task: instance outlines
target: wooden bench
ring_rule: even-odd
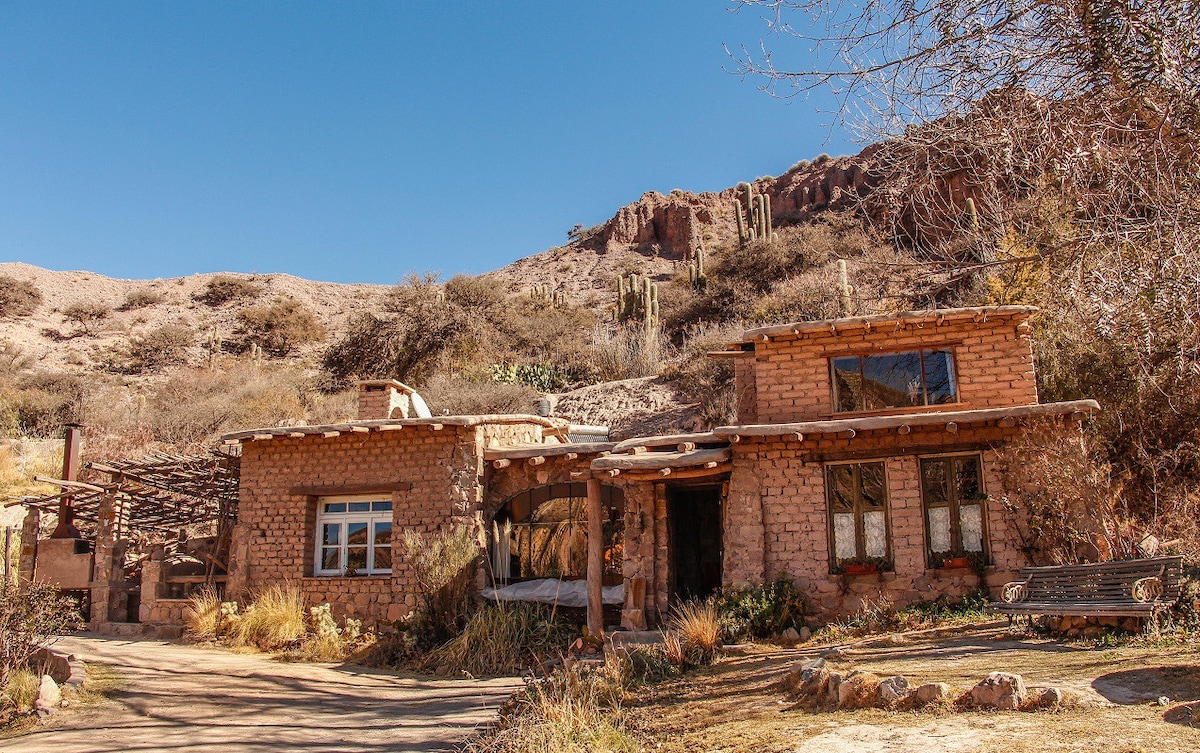
[[[1183,556],[1171,556],[1103,563],[1023,568],[1020,573],[1022,580],[1004,584],[1000,602],[988,604],[994,611],[1010,615],[1072,615],[1095,616],[1152,617],[1159,611],[1165,611],[1179,599]]]

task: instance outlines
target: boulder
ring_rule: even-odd
[[[33,708],[40,714],[50,714],[60,706],[63,699],[61,691],[58,685],[50,675],[42,675],[38,693]]]
[[[972,704],[978,707],[983,707],[1010,710],[1018,709],[1024,702],[1026,698],[1026,688],[1022,677],[1017,674],[1002,672],[993,672],[973,687],[969,694]]]
[[[811,639],[812,635],[812,630],[807,626],[803,626],[798,632],[800,642],[806,642]]]
[[[1052,708],[1061,705],[1064,699],[1064,693],[1059,689],[1054,687],[1050,687],[1044,689],[1037,698],[1036,705],[1040,708]]]
[[[952,693],[951,685],[943,682],[937,683],[929,683],[919,686],[912,694],[916,701],[922,705],[926,705],[931,703],[948,701]]]
[[[890,706],[909,696],[910,689],[908,680],[902,676],[893,676],[881,682],[879,686],[879,697],[882,704],[886,706]]]
[[[780,641],[787,643],[795,643],[801,640],[799,632],[793,627],[789,627],[780,633]]]

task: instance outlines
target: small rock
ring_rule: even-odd
[[[970,692],[970,697],[973,704],[977,706],[1008,710],[1014,710],[1020,708],[1026,697],[1026,689],[1022,677],[1017,674],[1002,672],[992,672],[987,677],[972,688]]]
[[[1157,700],[1157,705],[1161,707],[1165,707],[1170,705],[1171,701],[1169,697],[1165,696],[1160,696]]]
[[[840,648],[835,647],[824,651],[820,654],[820,658],[829,661],[839,661],[845,659],[845,652]]]
[[[780,640],[786,642],[794,643],[800,641],[800,633],[793,627],[789,627],[780,633]]]
[[[936,683],[929,683],[918,687],[913,694],[916,700],[923,705],[947,700],[951,697],[952,690],[949,684],[942,682]]]
[[[881,702],[885,705],[891,705],[906,697],[909,693],[909,682],[904,676],[893,676],[883,681],[879,687],[879,694]]]
[[[824,705],[832,706],[836,707],[840,699],[840,688],[843,678],[840,672],[830,672],[826,679],[825,692],[821,700]]]
[[[800,672],[802,680],[807,680],[824,667],[827,661],[822,657],[802,663]]]
[[[805,642],[811,639],[812,635],[812,631],[809,627],[805,626],[798,631],[799,639],[801,642]]]
[[[1045,689],[1038,698],[1037,704],[1039,707],[1050,708],[1060,705],[1064,699],[1064,693],[1058,688],[1051,687]]]
[[[37,697],[34,704],[34,709],[40,714],[47,714],[52,713],[61,703],[63,699],[61,691],[58,685],[50,675],[42,675]]]

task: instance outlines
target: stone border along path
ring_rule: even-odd
[[[122,677],[123,685],[99,705],[64,709],[27,734],[0,740],[3,753],[150,753],[181,751],[220,751],[226,753],[429,751],[451,749],[479,727],[495,720],[497,708],[521,682],[513,677],[490,680],[431,680],[400,676],[347,665],[288,663],[262,657],[150,640],[135,641],[89,635],[61,640],[55,649],[76,654],[86,662],[108,665]]]

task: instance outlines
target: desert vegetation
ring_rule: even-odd
[[[0,318],[13,319],[28,316],[39,306],[42,300],[42,294],[33,283],[5,275],[0,277]]]
[[[7,726],[14,718],[32,711],[42,679],[33,661],[36,652],[50,646],[59,638],[76,630],[81,622],[77,604],[50,586],[38,584],[17,584],[6,578],[0,584],[0,728]]]

